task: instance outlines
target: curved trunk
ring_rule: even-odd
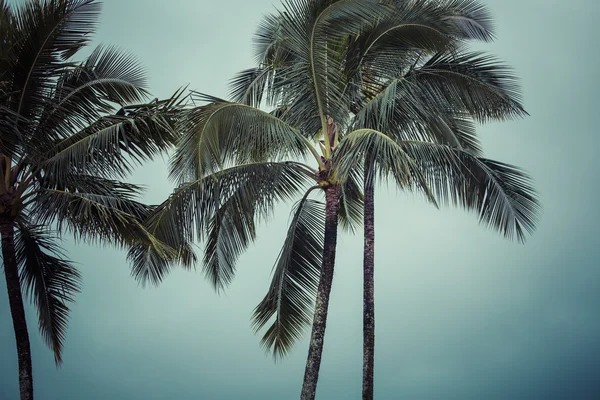
[[[363,400],[372,400],[374,388],[374,355],[375,333],[374,292],[374,181],[374,174],[366,169],[365,173],[364,196],[364,247],[363,270],[364,275],[363,306]]]
[[[333,185],[325,188],[326,198],[326,214],[324,244],[322,268],[316,301],[312,331],[301,396],[301,400],[313,400],[315,396],[322,354],[329,300],[333,277],[337,237],[338,216],[339,206],[339,191],[337,187]]]
[[[0,221],[0,228],[3,262],[8,294],[9,302],[15,335],[17,349],[19,374],[20,396],[20,400],[33,400],[33,388],[32,367],[30,345],[21,289],[18,271],[18,267],[15,250],[13,220],[8,220]]]

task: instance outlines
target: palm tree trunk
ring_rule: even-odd
[[[15,251],[13,220],[8,219],[0,220],[0,229],[4,269],[8,293],[9,302],[15,335],[17,349],[19,373],[20,395],[21,400],[33,400],[33,389],[32,366],[30,345],[26,320],[18,272],[18,268]]]
[[[374,234],[374,174],[366,168],[365,173],[364,196],[364,247],[363,270],[364,275],[363,306],[363,400],[372,400],[374,396],[374,355],[375,333],[374,294],[374,244],[375,239]]]
[[[308,356],[301,395],[301,400],[314,400],[315,396],[322,354],[330,294],[332,285],[336,249],[339,203],[339,190],[337,186],[332,185],[325,188],[326,198],[326,214],[323,258],[321,275],[317,294],[313,324]]]

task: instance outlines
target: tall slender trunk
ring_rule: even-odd
[[[316,301],[315,310],[308,356],[301,395],[301,400],[313,400],[315,396],[322,354],[328,309],[330,295],[332,284],[334,268],[336,248],[339,204],[339,190],[337,186],[331,185],[325,189],[326,197],[326,209],[325,232],[324,246],[322,268]]]
[[[375,239],[374,234],[374,173],[367,168],[365,169],[364,200],[364,246],[363,269],[364,276],[363,303],[363,391],[362,396],[363,400],[372,400],[374,396],[374,355],[375,333],[374,294],[374,244]]]
[[[29,338],[18,271],[18,266],[15,253],[14,232],[13,221],[9,219],[0,220],[0,231],[4,269],[7,287],[9,302],[15,335],[18,358],[20,393],[20,400],[33,400],[33,393],[32,363]]]

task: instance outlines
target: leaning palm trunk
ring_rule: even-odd
[[[339,188],[335,185],[331,185],[325,189],[326,202],[325,229],[322,269],[317,294],[311,337],[302,390],[301,395],[301,400],[313,400],[315,396],[321,361],[329,302],[334,270],[337,236],[339,204]]]
[[[364,247],[363,270],[364,275],[363,308],[363,400],[372,400],[374,388],[374,354],[375,332],[374,297],[374,186],[374,173],[365,166],[364,195]]]
[[[18,358],[20,393],[20,400],[33,400],[33,392],[32,364],[29,338],[19,278],[17,261],[16,259],[13,224],[11,220],[0,220],[0,230],[2,246],[2,254],[10,307],[13,323],[17,348]]]

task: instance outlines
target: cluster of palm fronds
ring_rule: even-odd
[[[175,122],[187,99],[181,90],[165,101],[148,101],[145,72],[139,62],[128,53],[113,47],[99,46],[81,63],[72,60],[88,44],[100,13],[100,3],[92,0],[31,1],[15,6],[0,0],[0,218],[5,269],[17,339],[21,372],[31,373],[27,334],[19,286],[19,279],[25,294],[33,299],[39,313],[39,328],[45,340],[54,352],[56,363],[60,364],[70,303],[80,287],[80,274],[61,249],[57,240],[68,232],[78,239],[127,246],[142,242],[168,255],[172,250],[155,239],[141,224],[153,209],[137,201],[143,187],[121,182],[134,167],[164,151],[176,142]],[[26,388],[22,395],[31,397],[32,388]]]

